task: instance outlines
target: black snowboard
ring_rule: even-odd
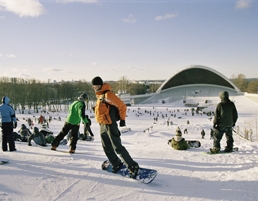
[[[199,148],[201,146],[201,142],[197,140],[186,140],[186,141],[189,145],[191,147],[195,148]]]
[[[186,141],[190,147],[195,148],[199,148],[201,146],[201,142],[197,140],[186,140]],[[172,145],[171,144],[172,139],[168,140],[168,145]]]

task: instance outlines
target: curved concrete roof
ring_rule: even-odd
[[[229,89],[234,90],[237,92],[241,92],[230,80],[220,73],[208,67],[197,65],[193,65],[183,68],[183,69],[176,72],[165,81],[155,93],[159,93],[164,90],[180,86],[189,85],[193,85],[197,84],[223,86],[221,87],[231,88]]]

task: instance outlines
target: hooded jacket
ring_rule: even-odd
[[[186,142],[184,138],[180,137],[182,138],[178,141],[179,140],[175,138],[178,136],[174,137],[173,136],[171,146],[176,150],[185,150],[190,148],[190,147],[187,142]]]
[[[79,99],[78,100],[73,102],[69,107],[68,113],[69,111],[69,113],[66,119],[66,123],[67,122],[73,125],[77,125],[80,124],[81,121],[85,124],[89,123],[88,122],[88,120],[85,115],[85,103]]]
[[[126,116],[126,110],[127,108],[123,101],[116,95],[111,91],[111,87],[108,83],[104,83],[99,91],[95,92],[97,100],[95,108],[95,118],[98,123],[103,124],[111,124],[117,120],[116,117],[116,109],[117,107],[118,111],[120,117],[120,120],[125,120]]]
[[[2,118],[2,123],[8,123],[12,122],[16,123],[16,117],[15,112],[12,106],[10,105],[9,104],[10,100],[11,99],[6,96],[4,96],[2,100],[2,104],[0,106],[0,111]]]
[[[221,127],[231,127],[235,126],[235,124],[238,118],[238,114],[235,105],[229,98],[228,92],[224,91],[222,92],[220,92],[219,96],[221,100],[221,101],[217,106],[215,112],[214,120],[213,123],[216,128],[216,126]]]

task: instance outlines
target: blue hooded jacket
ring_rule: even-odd
[[[17,120],[16,119],[15,112],[12,106],[10,105],[9,104],[10,100],[11,99],[6,96],[4,96],[2,100],[2,104],[0,106],[0,111],[2,118],[2,123],[12,122],[16,123]]]

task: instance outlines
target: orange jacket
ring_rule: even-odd
[[[95,118],[98,123],[103,124],[112,124],[112,121],[116,121],[116,120],[111,118],[110,115],[109,111],[110,109],[109,105],[112,105],[117,107],[119,112],[120,120],[125,120],[126,116],[126,112],[127,108],[123,101],[116,95],[111,91],[111,87],[109,84],[105,83],[104,83],[100,91],[95,92],[96,94],[97,100],[95,108]],[[105,102],[103,102],[103,95],[105,92],[105,98],[104,96]]]

